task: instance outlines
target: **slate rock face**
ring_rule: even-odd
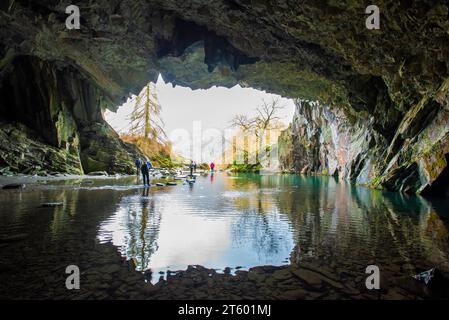
[[[300,132],[291,132],[297,158],[293,166],[305,171],[338,172],[341,176],[381,188],[414,192],[437,192],[446,180],[448,146],[449,32],[447,1],[377,1],[381,14],[381,30],[367,30],[365,26],[365,3],[350,1],[254,1],[230,0],[208,1],[154,0],[94,1],[81,0],[77,2],[81,10],[81,30],[66,30],[65,1],[19,1],[5,0],[0,6],[0,116],[9,122],[18,121],[37,131],[47,144],[79,155],[84,166],[106,167],[113,171],[127,171],[128,165],[118,164],[103,154],[94,155],[88,143],[81,143],[81,130],[95,124],[105,125],[101,112],[106,108],[113,110],[132,93],[137,93],[148,81],[156,79],[160,72],[167,81],[196,89],[220,85],[230,87],[238,84],[265,90],[296,99],[319,100],[328,110],[320,117],[321,109],[315,110],[310,130],[314,141],[320,136],[326,142],[318,147],[314,142],[307,146],[301,143],[303,120],[291,126]],[[330,123],[339,128],[338,132],[321,134]],[[332,137],[339,141],[337,148],[328,143]],[[118,143],[117,148],[107,149],[113,153],[122,148]],[[298,115],[308,112],[303,106]],[[326,152],[338,151],[330,157]]]
[[[412,123],[407,122],[408,116],[401,122],[400,129],[391,140],[387,139],[375,129],[375,118],[371,116],[351,122],[340,109],[297,100],[295,116],[292,125],[281,136],[280,160],[283,171],[293,171],[304,174],[331,175],[363,185],[397,191],[410,192],[447,194],[447,165],[449,136],[448,115],[447,111],[442,110],[431,120],[427,126],[417,129],[422,123],[417,120]],[[403,139],[401,132],[416,130],[412,138]]]
[[[53,172],[58,172],[72,174],[82,174],[83,171],[79,157],[64,150],[51,146],[43,141],[36,138],[36,132],[20,124],[12,125],[0,121],[0,166],[4,175],[20,172],[32,175],[46,175]]]

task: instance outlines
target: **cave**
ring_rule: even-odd
[[[61,2],[6,1],[2,6],[3,19],[1,37],[0,116],[2,121],[20,123],[34,132],[44,144],[78,157],[84,172],[102,170],[131,172],[132,160],[137,151],[122,143],[104,121],[102,114],[106,109],[113,109],[161,73],[170,82],[195,89],[208,88],[215,85],[229,87],[238,84],[279,94],[292,99],[319,100],[323,107],[299,107],[298,117],[307,120],[294,125],[291,132],[284,133],[295,151],[285,150],[285,158],[295,158],[289,169],[298,171],[323,172],[373,187],[419,193],[436,179],[428,169],[439,165],[426,152],[429,138],[434,147],[445,152],[447,137],[444,123],[448,102],[446,89],[448,48],[446,44],[447,7],[443,4],[420,3],[380,4],[387,21],[391,20],[407,32],[402,33],[386,22],[380,30],[364,30],[364,7],[360,4],[326,6],[321,3],[307,2],[300,6],[275,6],[269,2],[249,5],[238,1],[219,1],[213,4],[155,0],[145,2],[125,1],[100,7],[81,1],[81,30],[67,30],[64,23],[67,16]],[[111,137],[109,145],[116,154],[92,146],[91,135],[100,131]],[[26,165],[11,164],[8,169],[13,172],[27,170]],[[419,164],[412,179],[406,173],[413,163]],[[416,14],[420,23],[411,23],[405,17]],[[333,140],[346,141],[346,146],[326,140],[330,134]],[[328,126],[337,126],[339,130],[326,134]],[[356,154],[347,154],[347,148],[358,148]],[[42,24],[38,27],[31,25],[35,18]],[[4,153],[12,152],[8,146],[2,146]],[[405,34],[414,34],[413,42]],[[444,168],[437,168],[434,172],[443,172]]]
[[[449,274],[447,210],[449,193],[449,4],[444,0],[396,1],[379,0],[380,29],[366,28],[366,3],[356,1],[190,0],[79,0],[80,29],[66,28],[66,1],[1,0],[0,9],[0,192],[1,222],[0,298],[15,299],[232,299],[236,297],[248,299],[426,299],[442,298],[427,281],[430,274]],[[292,122],[278,136],[275,148],[265,147],[265,156],[275,150],[279,155],[277,172],[264,172],[257,162],[250,171],[238,172],[236,162],[216,171],[207,163],[196,164],[192,159],[181,159],[177,167],[163,154],[154,159],[134,141],[126,140],[105,120],[105,113],[135,98],[161,76],[173,85],[201,91],[215,87],[255,89],[293,100],[295,111]],[[379,264],[392,281],[384,281],[381,290],[365,291],[365,266]],[[66,291],[64,270],[73,263],[81,268],[84,277],[80,291]],[[441,206],[431,206],[433,197],[442,197]],[[157,136],[144,135],[147,141],[157,142]]]

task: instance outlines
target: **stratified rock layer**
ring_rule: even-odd
[[[50,146],[36,138],[36,133],[23,125],[17,124],[14,125],[0,122],[0,174],[5,175],[17,172],[34,175],[44,175],[56,173],[82,174],[83,171],[79,157],[64,150]]]
[[[196,88],[207,88],[213,85],[232,86],[236,84],[262,89],[289,97],[319,100],[337,119],[315,117],[309,129],[314,136],[309,146],[297,142],[309,135],[293,132],[297,169],[316,171],[338,171],[341,176],[388,189],[408,191],[438,192],[447,183],[447,123],[449,79],[449,26],[447,1],[377,1],[381,14],[381,30],[369,30],[365,27],[366,5],[363,1],[255,1],[233,0],[205,1],[165,0],[77,1],[81,14],[81,30],[68,30],[65,25],[67,1],[42,1],[6,0],[0,4],[0,115],[8,120],[19,121],[34,129],[52,146],[77,150],[80,137],[80,123],[103,123],[101,113],[104,108],[115,109],[131,92],[136,93],[150,80],[155,80],[159,73],[172,83]],[[79,157],[107,164],[112,160],[102,154],[83,150],[82,144]],[[316,147],[317,128],[326,135],[331,123],[338,132],[323,137],[325,145]],[[329,142],[332,137],[339,140],[335,155],[315,153],[333,151]]]
[[[391,142],[374,129],[375,119],[371,116],[351,122],[339,108],[323,106],[315,102],[306,102],[297,100],[295,114],[292,125],[283,134],[280,140],[280,160],[283,170],[309,174],[329,175],[353,181],[363,185],[407,192],[434,193],[447,193],[447,188],[442,180],[447,179],[446,172],[449,136],[449,113],[447,108],[440,111],[427,125],[420,129],[422,123],[417,120],[407,121],[414,116],[404,118],[399,127],[399,130]],[[398,143],[397,139],[402,139],[402,132],[417,132],[408,139]]]

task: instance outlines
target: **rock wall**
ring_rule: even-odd
[[[44,141],[38,138],[36,131],[32,130],[21,124],[15,123],[15,124],[0,122],[0,174],[8,175],[18,172],[33,175],[49,175],[58,173],[79,174],[83,174],[83,169],[78,155],[74,155],[62,149],[53,147]]]
[[[78,70],[64,64],[52,63],[34,57],[20,56],[15,58],[4,72],[3,81],[0,91],[0,114],[3,120],[2,128],[5,138],[0,143],[5,171],[16,173],[31,173],[54,172],[82,174],[97,171],[105,171],[111,173],[134,173],[134,160],[142,156],[137,149],[121,141],[116,133],[103,119],[102,112],[105,106],[100,93]],[[34,135],[40,147],[35,149],[30,145],[29,150],[25,150],[26,144],[31,139],[30,132]],[[51,154],[66,154],[67,163],[62,162]],[[15,133],[19,130],[24,130],[23,141]],[[47,153],[48,161],[44,160],[41,153]],[[35,158],[32,162],[24,158]]]
[[[447,194],[447,171],[449,132],[449,117],[448,101],[445,97],[444,108],[437,109],[436,115],[431,115],[435,107],[435,102],[423,101],[419,107],[402,120],[398,131],[392,140],[387,139],[373,128],[376,122],[373,116],[351,121],[341,109],[321,105],[316,102],[306,102],[296,99],[296,110],[292,124],[280,137],[280,156],[281,168],[286,171],[293,171],[305,174],[317,174],[334,176],[372,187],[405,192],[432,193],[440,193]]]
[[[367,173],[362,170],[370,155],[376,152],[371,148],[384,143],[380,135],[372,129],[372,119],[351,123],[342,111],[336,108],[321,105],[317,102],[305,102],[297,99],[294,118],[291,126],[283,134],[283,139],[290,136],[290,143],[284,146],[284,150],[281,154],[281,161],[284,170],[293,170],[303,174],[320,174],[353,179],[363,183],[367,182]]]

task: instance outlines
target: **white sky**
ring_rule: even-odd
[[[174,87],[169,83],[165,83],[160,75],[156,85],[158,98],[162,108],[162,118],[165,123],[165,131],[172,142],[174,151],[188,158],[199,158],[192,155],[192,147],[185,136],[193,136],[200,128],[201,132],[208,132],[212,129],[222,132],[229,129],[229,123],[236,114],[246,114],[251,117],[255,115],[255,110],[261,103],[263,99],[270,101],[275,95],[250,88],[243,88],[236,86],[230,89],[222,87],[215,87],[205,90],[194,90],[184,87]],[[104,114],[106,119],[116,131],[120,132],[126,129],[129,125],[128,117],[133,108],[133,103],[126,103],[119,108],[117,113],[108,111]],[[289,99],[282,98],[282,102],[286,107],[278,114],[287,126],[293,117],[295,107],[293,101]],[[194,159],[198,161],[212,161],[210,157],[202,155],[200,159]],[[181,134],[185,138],[180,138]]]

